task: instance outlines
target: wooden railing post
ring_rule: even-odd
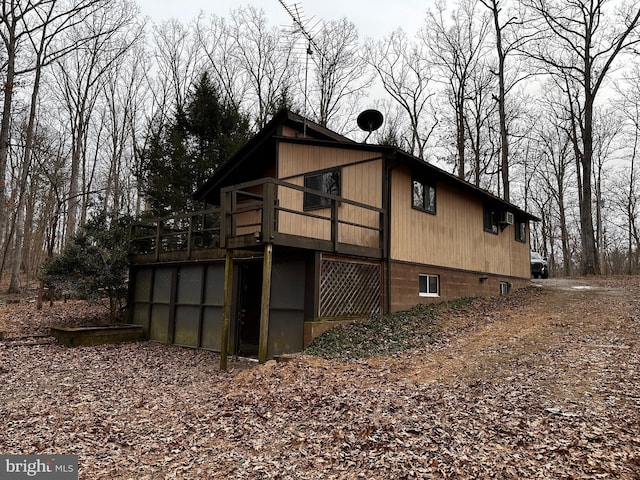
[[[226,254],[224,280],[224,293],[222,318],[221,339],[220,370],[227,370],[227,361],[229,341],[230,321],[233,286],[233,250],[227,250]]]
[[[229,237],[231,231],[230,226],[230,220],[229,216],[230,206],[230,201],[231,193],[227,191],[223,191],[221,194],[220,219],[220,231],[219,235],[220,237],[219,242],[221,248],[225,248],[226,244],[226,239],[228,235]]]
[[[192,240],[193,236],[193,229],[194,215],[189,215],[187,216],[188,222],[187,243],[187,259],[191,259]]]
[[[267,181],[264,185],[263,191],[262,214],[262,239],[266,244],[272,240],[275,225],[274,224],[275,219],[274,215],[275,197],[275,185],[271,182]]]
[[[333,245],[334,252],[338,250],[339,236],[339,219],[338,217],[339,213],[338,208],[338,203],[335,199],[331,199],[331,238]]]
[[[379,232],[379,242],[378,246],[383,253],[383,257],[387,258],[388,254],[387,248],[386,231],[384,227],[386,220],[384,212],[379,212],[379,220],[378,224]]]
[[[266,243],[264,248],[263,271],[262,293],[261,306],[260,327],[258,353],[258,357],[259,363],[265,363],[267,358],[268,349],[269,316],[270,304],[270,298],[272,270],[272,265],[273,245],[270,243]]]
[[[155,260],[158,261],[159,259],[160,250],[161,232],[163,222],[160,220],[157,221],[156,238],[156,239]]]

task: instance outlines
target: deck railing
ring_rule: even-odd
[[[267,243],[297,248],[352,254],[371,257],[381,257],[384,244],[384,211],[380,208],[271,178],[265,178],[222,189],[221,207],[198,212],[138,222],[131,226],[130,237],[130,252],[133,258],[142,261],[152,261],[203,258],[214,249],[240,249],[255,248]],[[314,209],[304,208],[305,195],[314,196]]]
[[[384,209],[272,178],[265,178],[222,189],[222,246],[226,248],[244,248],[267,242],[286,246],[381,257],[384,246]],[[306,195],[313,197],[315,207],[304,209]]]
[[[220,207],[197,212],[138,222],[131,225],[130,230],[130,255],[150,257],[154,260],[160,260],[163,254],[179,252],[185,255],[187,259],[191,258],[194,251],[216,248],[220,248]]]

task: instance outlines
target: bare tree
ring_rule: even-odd
[[[239,47],[232,34],[231,25],[222,17],[212,16],[207,20],[201,16],[196,22],[196,31],[198,43],[206,59],[204,64],[206,69],[210,73],[213,80],[223,93],[225,100],[231,103],[239,111],[248,88],[246,75],[238,59],[240,54]]]
[[[530,56],[547,67],[549,72],[562,78],[565,84],[573,120],[572,140],[574,150],[580,169],[578,173],[580,184],[580,216],[582,255],[582,273],[587,274],[600,274],[593,220],[592,168],[593,164],[594,110],[596,100],[618,57],[640,41],[637,34],[640,11],[637,1],[622,6],[611,0],[573,0],[569,1],[535,0],[525,0],[525,4],[534,12],[544,29],[540,39],[527,49]]]
[[[4,234],[6,227],[6,218],[7,214],[5,202],[6,196],[6,182],[11,120],[15,87],[17,77],[32,70],[33,66],[28,64],[24,67],[19,64],[18,51],[30,33],[41,25],[27,25],[38,3],[31,2],[25,3],[18,0],[2,0],[0,15],[0,36],[6,57],[3,62],[3,70],[5,74],[3,85],[3,99],[2,118],[0,124],[0,242],[5,241]]]
[[[457,165],[457,174],[461,179],[466,177],[465,158],[467,123],[466,106],[468,99],[474,96],[474,92],[469,92],[472,74],[480,65],[480,60],[489,28],[489,18],[477,11],[477,0],[461,0],[457,8],[451,15],[451,22],[446,21],[447,6],[445,1],[436,2],[436,12],[429,11],[426,24],[419,33],[429,50],[432,61],[446,87],[447,96],[455,114]]]
[[[538,150],[541,160],[538,166],[538,181],[546,186],[549,198],[553,200],[553,208],[556,212],[562,255],[562,272],[565,276],[570,274],[571,264],[571,256],[567,208],[569,184],[569,176],[574,161],[567,119],[563,121],[561,111],[555,110],[559,105],[549,96],[547,103],[546,114],[540,114],[534,128],[534,135],[538,143]]]
[[[67,42],[77,42],[83,38],[84,48],[75,50],[58,62],[55,76],[62,103],[69,117],[69,124],[71,128],[71,163],[65,239],[70,239],[75,232],[79,219],[79,213],[83,212],[81,201],[85,194],[88,154],[88,134],[93,111],[110,71],[117,66],[120,59],[139,38],[140,31],[135,25],[137,9],[125,1],[111,0],[109,7],[96,12],[69,34]]]
[[[290,36],[286,36],[277,28],[268,28],[265,12],[250,6],[245,8],[239,8],[231,13],[231,35],[237,47],[234,51],[237,61],[241,67],[247,82],[246,94],[250,103],[246,109],[254,114],[256,126],[260,128],[266,124],[272,114],[281,106],[287,102],[293,91],[293,79],[295,79],[294,44],[295,40]]]
[[[352,122],[354,111],[358,107],[358,102],[372,82],[373,76],[369,71],[369,67],[365,60],[360,53],[357,30],[354,24],[344,18],[338,21],[334,21],[324,24],[315,42],[319,50],[311,55],[316,68],[312,88],[315,92],[317,99],[311,103],[315,118],[321,125],[328,126],[333,123],[336,130],[342,131],[346,122]]]
[[[25,135],[25,140],[20,171],[18,187],[21,190],[17,196],[16,220],[9,292],[19,292],[19,276],[23,249],[26,196],[22,190],[26,190],[27,183],[31,168],[32,151],[36,120],[36,113],[43,68],[69,53],[72,47],[68,44],[56,44],[55,42],[67,31],[78,26],[101,5],[100,0],[91,0],[67,5],[52,1],[37,3],[30,13],[35,27],[26,29],[27,33],[26,37],[32,49],[33,55],[33,65],[31,69],[33,73],[31,100]]]
[[[605,193],[607,189],[605,185],[609,172],[607,168],[621,148],[621,144],[616,141],[620,138],[623,128],[624,122],[617,109],[609,108],[597,108],[594,113],[593,169],[593,179],[595,190],[595,220],[596,244],[600,256],[599,260],[603,273],[608,273],[604,270],[607,253],[606,243],[606,226],[604,210],[607,199]]]
[[[625,222],[627,249],[627,274],[637,273],[640,266],[640,229],[637,223],[640,209],[640,193],[637,182],[638,174],[638,156],[640,152],[640,69],[636,67],[624,77],[624,82],[615,86],[621,101],[620,105],[621,113],[626,119],[625,123],[627,140],[625,144],[627,145],[629,164],[624,168],[619,176],[619,180],[614,201],[619,210],[623,214]]]
[[[429,112],[429,103],[435,94],[430,83],[432,79],[432,73],[429,64],[425,61],[426,55],[424,42],[410,42],[402,29],[397,29],[384,39],[376,44],[370,41],[366,49],[367,53],[366,59],[376,72],[385,90],[391,97],[403,110],[408,117],[409,123],[409,138],[407,143],[409,152],[425,161],[427,143],[438,122],[435,118],[432,122],[427,119]]]
[[[496,149],[493,145],[492,138],[492,121],[496,110],[492,95],[494,84],[494,77],[488,69],[481,67],[472,73],[470,80],[470,90],[475,93],[468,99],[464,118],[468,141],[472,156],[473,180],[474,185],[480,186],[482,177],[486,174],[489,166],[493,160]]]
[[[149,64],[145,61],[145,52],[142,48],[134,46],[122,57],[118,68],[113,68],[107,73],[102,94],[104,101],[104,113],[101,117],[105,120],[106,142],[102,149],[106,162],[107,173],[104,188],[103,206],[106,211],[131,213],[135,209],[133,197],[136,191],[136,186],[130,183],[135,180],[135,132],[137,123],[147,91],[144,73]]]
[[[180,109],[184,107],[189,90],[192,84],[198,76],[202,68],[201,54],[198,43],[195,26],[185,26],[176,19],[172,19],[162,23],[154,28],[154,49],[157,72],[152,88],[155,97],[154,115],[164,121],[172,108]]]
[[[505,2],[500,0],[478,0],[490,11],[493,22],[497,64],[494,73],[498,80],[497,91],[495,97],[498,107],[500,142],[500,166],[503,197],[506,201],[510,201],[510,134],[508,127],[507,97],[511,89],[518,83],[530,75],[518,67],[508,69],[507,60],[510,59],[524,47],[532,37],[532,33],[527,34],[522,28],[525,23],[522,12],[509,11],[505,12],[504,8]]]

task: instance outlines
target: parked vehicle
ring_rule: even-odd
[[[531,252],[530,255],[531,277],[535,278],[541,278],[546,279],[549,275],[547,260],[546,258],[541,256],[538,252]]]

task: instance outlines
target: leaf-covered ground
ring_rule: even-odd
[[[640,279],[634,276],[608,279],[549,280],[540,291],[518,292],[502,299],[480,299],[439,318],[437,341],[389,356],[354,360],[299,355],[286,362],[261,365],[234,359],[228,372],[219,372],[217,354],[151,343],[140,343],[68,349],[54,344],[19,345],[31,341],[15,337],[45,331],[48,324],[78,323],[84,315],[98,315],[87,305],[58,303],[39,312],[30,304],[0,305],[0,330],[8,332],[0,343],[0,452],[4,454],[66,453],[79,455],[81,479],[269,479],[532,478],[549,479],[640,479]]]

